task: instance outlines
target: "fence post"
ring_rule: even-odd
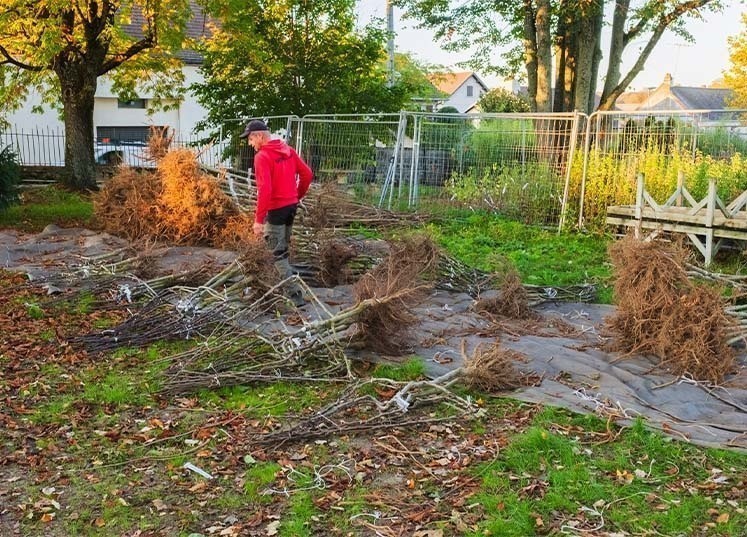
[[[677,175],[677,197],[675,203],[677,207],[681,207],[683,202],[684,175],[684,171],[680,169]]]
[[[570,181],[573,163],[573,160],[577,142],[579,120],[582,115],[586,118],[585,114],[576,112],[572,121],[571,139],[568,156],[567,155],[566,174],[563,196],[561,204],[561,210],[558,229],[558,232],[561,232],[564,226],[565,222]]]
[[[587,122],[585,132],[583,160],[580,193],[579,208],[578,227],[580,230],[583,226],[585,191],[589,159],[591,147],[591,125],[599,116],[600,112],[594,112],[587,118]]]

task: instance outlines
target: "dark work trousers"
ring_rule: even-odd
[[[265,219],[264,232],[264,239],[272,253],[275,266],[279,273],[281,278],[284,279],[291,277],[294,273],[289,262],[289,250],[292,228],[297,209],[297,204],[293,204],[281,208],[269,210]],[[288,296],[292,297],[301,295],[302,291],[298,283],[294,282],[287,286]]]

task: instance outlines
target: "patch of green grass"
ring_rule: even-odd
[[[69,412],[79,397],[73,394],[62,394],[54,397],[42,404],[34,408],[34,412],[30,416],[31,421],[38,424],[61,424],[69,421]]]
[[[607,236],[563,233],[525,225],[486,212],[475,212],[457,217],[447,218],[430,224],[425,228],[443,248],[456,257],[470,265],[486,271],[505,271],[507,259],[518,271],[525,284],[560,286],[585,283],[592,283],[608,287],[611,274],[610,265],[607,258],[607,247],[609,240]],[[604,287],[600,289],[600,301],[609,301],[612,292]]]
[[[86,382],[82,397],[84,401],[95,404],[102,404],[119,406],[122,405],[128,405],[143,404],[147,401],[148,395],[141,390],[142,386],[136,374],[124,374],[123,372],[111,371],[103,379],[97,380],[90,380]]]
[[[255,386],[237,386],[221,388],[217,390],[203,390],[198,392],[201,402],[208,403],[227,409],[252,409],[254,415],[261,416],[278,416],[290,413],[298,413],[313,408],[317,408],[328,397],[328,392],[311,383],[287,383],[279,382],[274,384]]]
[[[397,381],[410,381],[419,379],[424,377],[425,373],[425,364],[421,358],[415,356],[410,358],[406,361],[400,364],[378,364],[375,368],[371,375],[372,377],[385,378]]]
[[[280,465],[274,462],[256,462],[251,464],[245,473],[244,493],[246,494],[246,499],[252,502],[261,503],[271,503],[273,498],[269,495],[263,495],[262,493],[269,485],[275,481],[276,475],[281,469]]]
[[[25,303],[27,316],[28,315],[31,319],[38,320],[45,318],[45,313],[43,309],[39,305],[35,303]]]
[[[318,514],[319,511],[314,504],[312,494],[308,491],[300,491],[293,494],[290,499],[289,511],[282,520],[279,531],[280,537],[291,537],[312,535],[311,527],[312,517]]]
[[[21,204],[10,207],[5,211],[0,212],[0,228],[12,228],[27,232],[37,232],[43,230],[47,225],[54,224],[64,227],[85,226],[89,224],[93,213],[92,202],[87,197],[80,194],[67,192],[55,186],[27,190],[22,193]]]

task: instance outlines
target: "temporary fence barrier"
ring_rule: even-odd
[[[399,209],[449,204],[490,209],[522,222],[560,228],[570,223],[582,227],[603,220],[606,205],[633,203],[637,172],[645,173],[647,190],[655,197],[659,191],[669,192],[680,174],[685,173],[687,187],[699,195],[699,187],[707,188],[707,175],[721,178],[719,189],[742,188],[747,172],[747,117],[741,110],[660,111],[575,113],[529,114],[459,114],[408,112],[393,114],[346,114],[263,116],[274,136],[285,139],[306,159],[320,181],[333,181],[382,206]],[[194,148],[203,165],[251,171],[254,150],[239,135],[250,118],[224,119],[214,132],[204,136],[174,135],[173,146]],[[24,165],[61,166],[64,162],[64,132],[51,130],[10,129],[0,133],[0,147],[11,146]],[[134,165],[146,165],[144,141],[96,142],[95,152],[98,163],[109,164],[120,161]],[[733,191],[722,191],[722,197],[733,197]]]

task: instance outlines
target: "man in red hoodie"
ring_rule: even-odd
[[[304,197],[308,190],[313,177],[312,171],[293,149],[281,140],[271,138],[269,129],[263,121],[251,120],[239,138],[248,138],[248,142],[256,151],[254,158],[254,174],[257,187],[257,200],[253,230],[254,234],[263,236],[272,252],[276,267],[283,278],[291,277],[293,273],[288,258],[288,251],[293,223],[299,201]],[[298,306],[303,305],[304,301],[300,286],[295,283],[289,286],[289,298]]]

